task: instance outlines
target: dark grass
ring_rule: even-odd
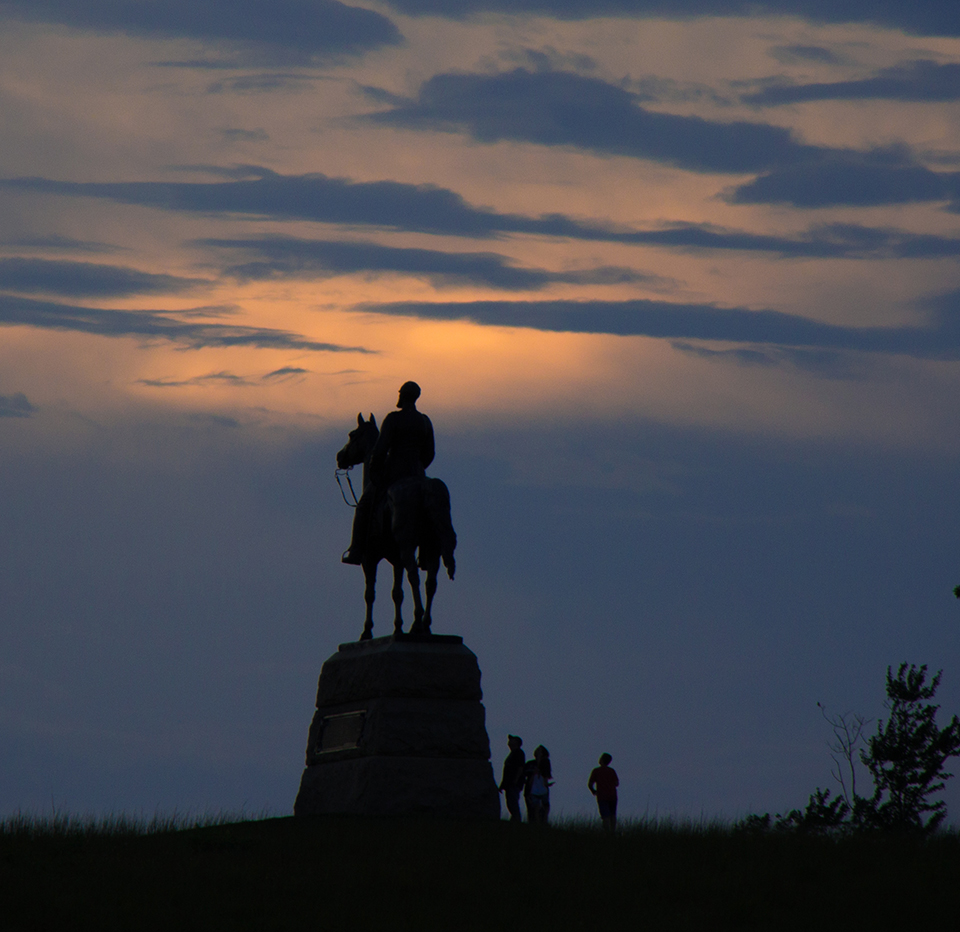
[[[12,930],[96,929],[101,930],[203,929],[246,930],[505,930],[523,927],[543,932],[584,929],[719,930],[930,930],[957,928],[960,881],[960,835],[953,831],[927,839],[884,837],[830,839],[737,833],[724,826],[640,822],[609,838],[588,823],[568,822],[558,827],[425,820],[342,817],[286,818],[234,821],[222,818],[173,819],[9,820],[0,827],[0,926]]]

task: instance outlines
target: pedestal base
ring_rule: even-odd
[[[397,635],[341,645],[339,651],[324,663],[318,685],[317,708],[309,733],[305,768],[294,809],[296,815],[345,813],[375,815],[436,815],[456,817],[499,818],[499,797],[491,765],[477,660],[458,637]]]
[[[405,757],[371,757],[308,767],[303,775],[295,807],[295,815],[349,813],[372,815],[422,815],[481,818],[499,818],[499,802],[490,761]]]

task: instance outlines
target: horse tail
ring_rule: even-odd
[[[456,565],[454,553],[457,543],[457,537],[452,524],[450,495],[447,487],[441,479],[431,478],[424,481],[424,504],[433,532],[438,543],[441,557],[449,578],[454,579]]]

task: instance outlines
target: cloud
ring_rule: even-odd
[[[31,404],[23,393],[16,393],[12,395],[0,395],[0,417],[11,417],[24,418],[31,417],[37,410],[35,406]]]
[[[265,130],[259,128],[255,130],[249,130],[241,128],[225,128],[220,130],[221,135],[228,141],[237,142],[257,142],[268,141],[269,137]]]
[[[803,145],[782,127],[746,122],[720,123],[699,118],[644,110],[631,92],[595,78],[563,72],[532,72],[519,68],[504,74],[445,74],[434,76],[422,85],[416,98],[365,118],[373,122],[419,129],[464,131],[479,142],[514,140],[549,146],[569,146],[604,155],[618,155],[663,162],[689,171],[760,174],[757,178],[736,188],[728,198],[732,203],[788,203],[798,207],[861,206],[953,199],[960,185],[956,176],[935,172],[918,163],[903,145],[862,151]]]
[[[127,251],[126,247],[121,247],[97,241],[80,240],[72,237],[53,234],[46,236],[24,237],[0,240],[0,246],[7,246],[37,250],[45,250],[55,252],[113,253]]]
[[[184,278],[168,275],[147,273],[132,268],[81,262],[50,260],[20,257],[0,259],[0,288],[18,292],[50,294],[78,297],[115,297],[139,294],[156,294],[182,292],[211,284],[205,280]]]
[[[671,341],[671,346],[678,351],[712,361],[729,362],[746,367],[777,367],[785,364],[826,378],[843,379],[861,378],[868,374],[869,367],[863,365],[859,359],[844,351],[776,346],[751,346],[728,349],[717,349],[697,344],[691,344],[684,341]]]
[[[214,318],[231,317],[243,312],[241,308],[237,305],[203,305],[190,308],[179,308],[174,312],[178,318],[201,318],[205,319]]]
[[[536,71],[571,70],[580,72],[597,70],[598,62],[594,57],[576,52],[563,52],[549,45],[538,48],[523,47],[504,49],[498,56],[499,60],[526,67]]]
[[[813,208],[832,206],[871,206],[930,201],[955,201],[960,194],[960,173],[934,172],[914,162],[909,155],[897,148],[863,152],[833,152],[817,160],[780,167],[736,188],[729,197],[731,203],[785,203],[796,207]]]
[[[365,272],[405,274],[426,279],[437,286],[471,284],[507,290],[535,290],[554,283],[609,284],[658,279],[626,268],[610,267],[558,272],[512,266],[503,256],[493,253],[453,253],[427,249],[391,247],[369,242],[311,240],[278,236],[256,239],[206,239],[194,241],[198,245],[255,254],[255,260],[227,267],[226,273],[245,280],[293,277],[304,278]]]
[[[236,375],[226,371],[220,371],[184,380],[156,379],[140,379],[136,380],[138,384],[142,384],[152,387],[168,388],[173,387],[188,387],[203,386],[212,384],[221,385],[230,385],[240,387],[245,387],[256,384],[245,377]]]
[[[566,332],[654,337],[675,340],[704,340],[834,351],[850,351],[906,355],[921,358],[960,359],[960,292],[952,292],[928,301],[931,323],[925,327],[888,327],[872,328],[839,326],[777,311],[719,307],[712,304],[685,304],[641,299],[624,301],[532,301],[404,302],[360,305],[359,311],[436,320],[465,320],[485,326],[521,327],[550,332]]]
[[[92,197],[165,210],[248,216],[278,220],[304,220],[343,224],[360,224],[438,234],[485,237],[501,232],[547,232],[565,229],[570,223],[556,222],[556,218],[534,219],[501,214],[472,207],[453,191],[430,185],[414,185],[390,181],[354,182],[317,173],[287,176],[251,166],[219,171],[240,176],[223,182],[127,182],[105,183],[64,182],[39,178],[0,179],[0,186],[60,195]]]
[[[366,8],[349,6],[334,0],[145,0],[8,0],[0,8],[1,13],[28,21],[53,23],[101,33],[118,33],[147,38],[190,38],[225,49],[235,60],[250,63],[309,64],[326,57],[360,53],[403,41],[397,27],[386,16]]]
[[[119,182],[107,183],[73,182],[39,178],[0,179],[0,187],[62,196],[91,197],[163,210],[262,218],[276,221],[300,220],[476,238],[490,238],[510,233],[629,242],[629,236],[598,224],[583,223],[557,213],[535,217],[501,213],[471,206],[457,192],[432,185],[415,185],[391,181],[357,182],[316,173],[284,176],[258,166],[215,167],[196,166],[230,179],[216,182]]]
[[[232,417],[203,412],[195,412],[187,415],[187,420],[203,425],[207,425],[219,428],[224,428],[235,429],[241,426],[240,422],[236,419]]]
[[[908,3],[897,0],[873,0],[387,0],[390,7],[408,15],[439,15],[458,19],[488,11],[539,14],[562,19],[584,19],[602,16],[617,16],[639,18],[691,19],[697,17],[730,16],[799,16],[816,23],[868,23],[919,35],[960,35],[960,11],[953,0],[912,0]]]
[[[836,223],[812,225],[807,231],[795,236],[779,236],[726,228],[710,224],[674,223],[655,230],[637,231],[609,236],[620,242],[655,245],[687,250],[724,250],[773,253],[788,258],[878,259],[885,258],[936,258],[960,256],[960,239],[930,234],[918,234],[895,229]]]
[[[277,221],[300,220],[476,238],[493,238],[516,233],[552,237],[674,247],[773,252],[788,256],[849,258],[957,255],[957,239],[851,225],[820,225],[797,237],[765,235],[702,224],[676,223],[649,230],[631,230],[577,220],[558,213],[534,217],[501,213],[472,206],[454,191],[430,185],[414,185],[391,181],[359,182],[317,174],[284,176],[256,166],[199,167],[231,179],[217,182],[138,182],[86,183],[37,178],[0,179],[0,187],[65,196],[92,197],[164,210],[256,217]],[[902,175],[913,172],[927,185],[912,195],[947,197],[954,176],[917,167],[898,154],[886,152],[842,160],[832,169],[829,161],[805,166],[805,174],[792,184],[790,172],[770,173],[733,191],[730,196],[733,201],[746,203],[796,199],[800,206],[822,206],[838,197],[850,197],[871,178],[869,162],[888,177],[875,179],[875,197],[902,198],[909,190],[897,187]],[[335,264],[334,250],[323,242],[277,237],[271,239],[206,241],[269,250],[265,258],[279,263],[276,274],[285,273],[282,262],[295,260],[298,249],[307,254],[315,242],[317,257],[302,259],[321,269],[320,250],[328,250],[323,261]],[[391,250],[380,247],[396,266],[405,254],[409,264],[418,251],[438,258],[444,254],[427,250]],[[524,272],[504,265],[503,276]],[[843,177],[825,186],[832,170]],[[345,243],[340,261],[347,264],[349,245]],[[362,247],[356,247],[351,261],[360,262]]]
[[[136,383],[159,388],[168,388],[191,387],[213,385],[231,385],[239,387],[247,387],[257,384],[257,380],[244,376],[240,376],[228,371],[220,371],[184,379],[138,379]],[[310,372],[307,368],[291,366],[285,366],[260,376],[259,381],[282,382]]]
[[[809,45],[782,45],[771,48],[771,55],[778,60],[785,63],[806,62],[812,62],[820,64],[838,64],[841,60],[833,51],[825,47]]]
[[[283,381],[301,375],[309,374],[310,370],[300,367],[287,366],[272,371],[262,376],[261,380],[266,381],[270,380]]]
[[[168,341],[189,348],[246,346],[269,349],[292,349],[314,351],[371,353],[369,349],[312,341],[292,332],[262,328],[183,322],[171,316],[177,312],[122,310],[82,307],[0,294],[0,326],[22,325],[35,328],[88,333],[111,337],[135,337]]]
[[[605,155],[616,155],[655,160],[693,171],[706,172],[750,173],[821,156],[826,150],[799,143],[786,128],[759,123],[738,121],[723,123],[696,117],[649,111],[638,105],[638,95],[597,78],[561,71],[534,71],[518,68],[502,74],[442,74],[433,76],[421,86],[416,98],[365,118],[373,123],[418,129],[464,131],[480,142],[511,140],[550,146],[569,146]]]
[[[294,89],[301,89],[307,87],[316,81],[312,76],[300,74],[261,73],[236,76],[213,82],[206,87],[207,93],[214,94],[228,92],[244,94],[266,93]],[[186,63],[179,63],[183,66],[191,66]],[[260,138],[267,139],[265,134]]]
[[[742,97],[743,102],[760,106],[772,106],[809,101],[882,99],[907,102],[930,101],[942,102],[960,99],[960,64],[950,63],[942,64],[929,60],[917,60],[882,69],[873,77],[849,81],[801,84],[771,84],[759,91]]]
[[[551,284],[618,284],[628,282],[664,283],[661,277],[615,266],[557,272],[511,266],[506,258],[494,253],[452,253],[436,250],[390,247],[374,243],[303,239],[278,235],[252,239],[202,239],[191,244],[251,254],[254,259],[225,267],[225,274],[247,279],[304,278],[363,273],[402,274],[424,278],[437,287],[469,284],[512,291],[536,290]],[[658,246],[688,251],[711,250],[769,253],[788,258],[875,259],[960,257],[960,239],[851,224],[819,224],[794,237],[752,233],[704,224],[684,223],[653,230],[606,234],[606,238],[629,244]]]

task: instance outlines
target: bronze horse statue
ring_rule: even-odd
[[[456,536],[451,520],[449,491],[441,480],[434,478],[403,478],[384,489],[372,488],[369,461],[380,432],[373,415],[367,421],[358,413],[357,427],[349,433],[347,444],[336,454],[338,468],[346,470],[363,463],[363,494],[376,494],[361,564],[365,579],[366,617],[360,640],[372,638],[376,575],[379,562],[385,558],[392,564],[394,572],[392,595],[395,607],[394,633],[402,634],[403,575],[406,571],[414,602],[414,621],[410,629],[410,634],[430,634],[431,614],[441,559],[450,579],[454,580]],[[425,571],[425,600],[421,597],[419,568]]]

